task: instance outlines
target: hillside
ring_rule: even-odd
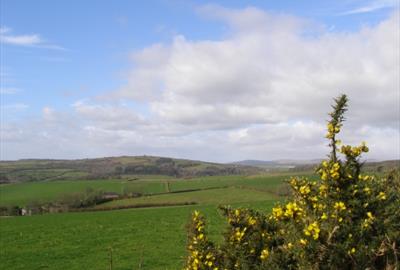
[[[129,178],[134,180],[136,175],[158,175],[182,178],[186,178],[202,176],[227,175],[244,175],[261,173],[263,170],[259,168],[249,166],[233,164],[223,164],[181,159],[151,156],[124,156],[120,157],[111,157],[91,159],[67,160],[34,159],[13,161],[0,161],[0,183],[26,182],[33,181],[75,180],[101,179],[114,178]]]
[[[302,160],[295,160],[283,159],[281,160],[244,160],[231,163],[231,164],[242,165],[258,167],[268,169],[290,168],[294,168],[297,166],[318,164],[321,160],[322,159]]]
[[[246,160],[230,163],[232,164],[250,166],[262,168],[269,171],[274,170],[280,170],[285,169],[289,171],[295,172],[300,171],[311,171],[315,169],[321,161],[320,159],[314,159],[310,160],[275,160],[271,161],[257,160]],[[400,169],[400,160],[387,160],[385,161],[368,161],[364,163],[364,170],[372,172],[386,172],[392,169]]]

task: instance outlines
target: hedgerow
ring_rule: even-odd
[[[224,242],[220,245],[215,244],[207,237],[205,218],[195,210],[188,231],[188,254],[184,270],[209,270],[238,269],[243,270],[276,269],[399,269],[400,223],[400,182],[398,172],[393,172],[385,177],[369,175],[362,172],[361,154],[369,150],[364,142],[357,146],[343,145],[337,138],[343,125],[345,113],[347,109],[347,97],[343,95],[336,99],[327,126],[327,137],[331,151],[328,159],[322,162],[317,169],[319,180],[313,181],[306,178],[293,177],[289,182],[293,194],[286,203],[280,203],[273,208],[271,213],[264,213],[249,209],[233,209],[229,207],[221,207],[222,213],[227,219],[229,225],[224,235]]]

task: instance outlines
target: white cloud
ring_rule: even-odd
[[[1,40],[3,43],[17,45],[36,45],[41,43],[43,41],[42,40],[39,35],[33,34],[35,35],[30,35],[10,36],[5,36],[7,35],[1,36]]]
[[[357,33],[316,33],[316,37],[303,34],[310,29],[302,29],[300,25],[305,25],[302,20],[268,14],[253,8],[242,11],[232,10],[217,7],[211,14],[227,21],[233,27],[231,36],[219,41],[190,41],[178,35],[170,45],[155,45],[135,54],[135,66],[128,78],[130,83],[114,94],[120,97],[149,102],[154,114],[169,122],[212,129],[240,127],[244,125],[288,121],[292,119],[323,119],[327,108],[332,98],[343,92],[349,94],[352,104],[352,117],[364,123],[371,121],[378,125],[391,125],[398,121],[397,111],[399,96],[398,74],[399,70],[399,38],[395,33],[398,14],[372,28],[366,28]]]
[[[137,125],[141,125],[145,124],[144,118],[140,115],[136,113],[131,109],[125,106],[116,106],[96,104],[90,104],[86,102],[82,101],[77,101],[72,105],[77,115],[90,122],[96,123],[100,128],[100,126],[106,129],[115,130],[131,130],[137,127]]]
[[[397,0],[376,0],[368,3],[360,7],[344,12],[343,12],[338,15],[346,15],[359,14],[372,12],[385,8],[389,8],[398,7],[399,5],[399,1]]]
[[[271,14],[255,8],[233,10],[215,6],[207,6],[199,10],[202,14],[220,20],[229,26],[229,31],[219,40],[190,40],[179,34],[169,43],[152,45],[132,54],[133,67],[127,74],[127,84],[101,99],[78,101],[72,105],[72,112],[66,114],[44,108],[43,119],[18,125],[18,129],[7,124],[3,128],[9,141],[1,151],[5,157],[86,157],[116,155],[133,155],[150,154],[219,161],[230,161],[243,159],[314,158],[324,157],[328,150],[324,138],[324,129],[332,98],[346,92],[351,100],[343,135],[343,142],[356,143],[365,140],[371,145],[370,158],[383,159],[399,158],[400,118],[399,53],[398,12],[373,27],[366,27],[357,32],[344,33],[325,31],[324,27],[293,16]],[[11,143],[14,133],[16,138],[28,138],[24,143]],[[128,99],[136,105],[128,106],[123,103]],[[146,107],[146,113],[142,113],[140,106]]]
[[[39,34],[22,34],[18,35],[13,33],[12,29],[4,26],[0,27],[0,43],[13,45],[18,46],[26,46],[43,48],[61,50],[66,50],[62,47],[57,45],[47,43],[47,41],[42,38]]]

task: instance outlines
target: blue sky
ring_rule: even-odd
[[[129,155],[152,154],[225,161],[246,158],[272,159],[281,158],[302,158],[301,151],[267,154],[252,151],[250,146],[243,146],[243,155],[232,154],[238,145],[233,143],[220,149],[213,149],[212,145],[216,145],[215,137],[234,136],[254,130],[273,130],[287,124],[292,128],[295,123],[307,123],[320,124],[320,117],[313,118],[312,114],[290,114],[281,119],[275,119],[272,113],[264,111],[267,122],[254,119],[235,122],[230,119],[207,119],[203,121],[195,112],[181,111],[179,102],[168,107],[163,102],[180,94],[193,101],[192,108],[200,105],[211,110],[221,102],[210,101],[211,97],[229,97],[232,93],[217,90],[203,95],[209,97],[191,96],[190,85],[186,93],[176,92],[167,87],[172,79],[165,67],[171,66],[178,46],[208,55],[217,47],[228,44],[240,62],[255,55],[240,54],[239,44],[248,39],[253,29],[261,36],[270,34],[273,28],[258,30],[259,24],[265,22],[275,26],[274,30],[292,34],[296,30],[285,28],[286,22],[301,28],[299,38],[339,40],[342,35],[350,40],[358,38],[362,41],[361,33],[366,29],[379,31],[378,26],[387,20],[397,20],[398,1],[200,1],[104,1],[33,1],[5,0],[1,2],[1,107],[2,143],[1,159],[14,159],[31,157],[74,158],[125,154]],[[358,130],[377,127],[371,134],[386,132],[391,133],[393,143],[397,143],[396,121],[383,124],[365,122]],[[132,120],[132,129],[103,126],[112,113]],[[83,140],[66,136],[62,138],[72,150],[64,150],[58,142],[69,122],[79,123],[75,127]],[[45,140],[58,145],[58,152],[27,146],[33,144],[46,146]],[[242,103],[250,106],[252,102],[243,100],[230,101],[229,105],[240,111]],[[395,97],[398,90],[394,77],[389,77],[387,83]],[[93,139],[88,132],[91,128],[103,133],[105,137]],[[217,81],[211,85],[225,84],[225,75],[221,73],[212,78]],[[399,158],[399,153],[393,151],[381,158]],[[393,39],[386,41],[396,46],[398,32],[393,32]],[[165,56],[168,63],[160,69],[160,62],[154,63]],[[126,145],[113,146],[113,140],[126,141]],[[81,146],[88,140],[94,142],[90,149]],[[149,83],[157,82],[157,90],[147,88]],[[181,141],[188,145],[169,147],[172,139],[172,145]],[[178,118],[181,114],[194,115],[193,118]],[[267,59],[279,58],[278,53],[270,54]],[[166,98],[161,100],[153,96],[154,92]],[[261,142],[255,137],[251,144],[257,145]],[[323,148],[311,154],[321,156]],[[212,69],[219,63],[206,63]],[[162,76],[153,75],[159,67]],[[397,69],[398,59],[390,62]],[[48,122],[49,112],[53,121],[50,127]],[[196,65],[189,68],[199,74]],[[326,93],[326,97],[333,97],[336,93]],[[37,137],[38,132],[47,135],[41,138]],[[201,77],[201,82],[208,83],[206,77]],[[277,83],[270,78],[265,83]],[[373,158],[379,158],[384,148]],[[126,138],[137,136],[132,142]],[[254,17],[260,18],[259,22],[252,21]],[[246,27],[246,34],[240,33]],[[190,66],[190,61],[182,66]],[[116,117],[113,122],[121,121]]]

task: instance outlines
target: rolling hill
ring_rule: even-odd
[[[186,178],[203,176],[226,175],[242,175],[257,174],[263,172],[263,169],[250,166],[235,164],[223,164],[174,158],[150,156],[123,156],[119,157],[110,157],[91,159],[67,160],[35,159],[28,159],[13,161],[0,161],[0,183],[7,183],[37,181],[72,180],[80,180],[116,178],[134,178],[135,175],[160,175],[181,178]]]
[[[257,160],[249,160],[237,161],[230,164],[249,166],[261,168],[267,170],[273,170],[286,169],[289,171],[310,171],[314,170],[317,165],[322,161],[322,159],[300,160],[275,160],[271,161]],[[386,172],[392,169],[400,169],[400,160],[391,160],[379,161],[371,160],[364,163],[364,170],[372,172]]]

